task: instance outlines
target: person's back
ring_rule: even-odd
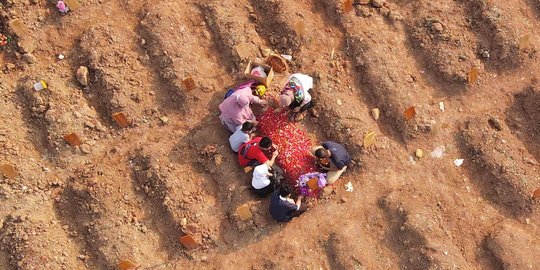
[[[286,187],[281,187],[281,188],[273,192],[271,199],[270,205],[269,209],[270,213],[275,220],[281,222],[286,222],[291,220],[295,216],[295,212],[300,209],[299,202],[297,204],[293,203],[289,197],[290,195],[290,189]],[[301,200],[301,197],[298,198]]]
[[[340,169],[349,164],[351,160],[351,158],[348,152],[343,145],[331,141],[327,141],[322,144],[322,146],[331,152],[331,154],[330,158],[334,164],[339,169]]]
[[[236,130],[229,138],[229,140],[231,148],[234,152],[238,152],[239,149],[241,145],[249,141],[250,139],[250,134],[252,133],[254,126],[253,124],[247,121],[242,124],[242,126],[238,126]]]

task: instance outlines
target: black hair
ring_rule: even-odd
[[[289,186],[285,185],[283,186],[281,186],[279,191],[280,195],[280,196],[285,197],[289,196],[291,194],[291,190]]]
[[[245,132],[250,131],[252,130],[254,126],[252,122],[247,121],[243,123],[242,126],[241,130]]]
[[[326,149],[324,148],[320,148],[315,151],[315,156],[318,158],[324,158],[328,157],[328,153]]]
[[[263,137],[260,141],[259,145],[261,146],[259,147],[266,149],[271,147],[272,145],[273,144],[271,139],[267,137]]]

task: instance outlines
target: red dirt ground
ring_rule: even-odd
[[[536,256],[540,251],[540,202],[532,196],[540,186],[540,98],[538,46],[540,30],[540,2],[531,0],[452,0],[448,1],[354,0],[351,11],[341,0],[133,1],[81,0],[81,7],[61,16],[52,0],[1,0],[0,33],[13,38],[8,45],[0,48],[0,165],[10,164],[19,174],[12,178],[0,174],[0,269],[117,269],[117,264],[128,259],[144,269],[540,269]],[[227,143],[228,134],[219,123],[217,108],[227,88],[243,81],[242,71],[249,60],[262,60],[265,49],[293,55],[290,72],[302,72],[316,78],[312,95],[318,106],[301,124],[315,144],[326,139],[341,142],[349,148],[354,162],[340,180],[309,202],[310,210],[286,225],[274,222],[268,212],[268,199],[259,200],[248,191],[250,176],[242,171]],[[275,97],[289,74],[276,74],[268,94]],[[200,246],[189,251],[179,243],[178,238],[189,232]],[[79,66],[89,67],[89,86],[81,86],[75,75]],[[254,218],[240,222],[235,209],[247,203]],[[130,127],[120,128],[111,115],[122,111],[130,121]],[[27,31],[17,37],[9,25],[13,19],[21,20]],[[62,137],[76,132],[83,144],[71,148]],[[375,146],[363,147],[363,136],[371,131],[377,134]],[[30,86],[41,79],[47,81],[50,88],[37,92]],[[414,105],[417,115],[408,121],[403,112]],[[380,108],[381,117],[374,121],[370,110]],[[434,158],[432,151],[443,146],[443,156]],[[188,77],[195,81],[195,89],[185,88]],[[415,149],[423,149],[423,158],[414,158]],[[350,181],[355,189],[347,193],[344,185]],[[464,159],[463,166],[455,166],[455,159]]]

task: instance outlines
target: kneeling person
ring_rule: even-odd
[[[302,207],[301,201],[303,197],[302,195],[299,195],[296,202],[291,198],[291,189],[287,186],[282,186],[281,188],[273,192],[271,200],[269,209],[270,213],[275,220],[281,222],[286,222],[290,221],[293,217],[297,217],[305,211],[305,207]]]
[[[255,167],[253,174],[252,181],[253,192],[262,198],[272,193],[278,186],[282,177],[283,172],[280,168],[275,165],[272,167],[266,164],[262,164]]]
[[[270,150],[272,147],[277,148],[273,144],[270,138],[266,137],[257,137],[239,147],[238,158],[241,167],[250,166],[254,167],[261,164],[266,164],[271,167],[274,163],[278,153],[277,149],[275,149],[270,160],[267,158],[263,151],[266,150]]]
[[[312,154],[318,158],[319,158],[319,165],[324,169],[328,171],[327,178],[327,183],[330,184],[334,183],[341,175],[345,171],[351,160],[351,158],[348,152],[343,145],[330,141],[322,142],[322,146],[319,146],[312,148]]]

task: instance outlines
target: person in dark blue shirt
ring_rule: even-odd
[[[302,195],[299,195],[296,202],[291,198],[291,189],[287,186],[281,186],[278,190],[274,191],[272,195],[269,209],[270,213],[275,220],[281,222],[286,222],[290,221],[293,217],[297,217],[305,211],[303,207],[301,210],[301,201],[303,197]]]
[[[344,146],[338,143],[330,141],[326,141],[321,144],[323,145],[312,148],[312,154],[319,159],[319,165],[324,169],[328,171],[327,176],[327,183],[330,184],[334,183],[341,175],[344,172],[351,161],[351,157],[347,150],[346,150]]]

